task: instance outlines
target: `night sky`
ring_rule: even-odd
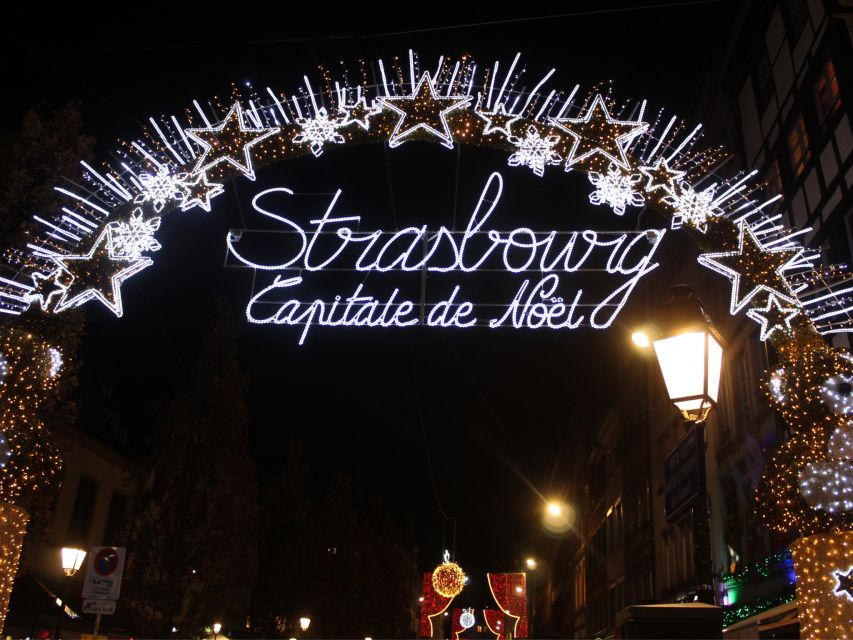
[[[557,490],[577,433],[598,416],[619,383],[615,354],[625,349],[626,325],[617,322],[609,331],[545,332],[478,329],[314,329],[300,347],[297,328],[241,325],[241,362],[252,378],[249,400],[253,450],[264,474],[276,469],[293,434],[303,442],[316,490],[337,470],[351,475],[360,502],[381,502],[398,528],[400,541],[420,548],[423,570],[439,562],[443,525],[427,467],[425,439],[431,454],[437,489],[445,514],[457,518],[455,557],[470,574],[518,568],[518,559],[534,549],[542,496]],[[79,100],[86,132],[98,138],[96,158],[103,159],[118,137],[132,138],[150,115],[181,113],[193,98],[228,97],[231,82],[292,91],[322,63],[335,70],[342,59],[354,70],[359,59],[405,57],[413,47],[426,67],[433,68],[438,56],[470,54],[484,66],[499,58],[503,67],[521,50],[529,84],[556,66],[550,87],[570,89],[612,80],[616,99],[647,98],[651,108],[689,116],[701,83],[724,46],[738,9],[735,2],[660,3],[561,3],[576,14],[535,19],[521,6],[505,14],[468,10],[448,15],[437,2],[415,14],[388,13],[373,20],[374,4],[331,16],[331,10],[268,13],[250,8],[203,18],[144,6],[133,18],[108,13],[75,30],[60,30],[61,15],[47,32],[24,29],[6,33],[0,46],[4,84],[2,128],[16,128],[22,113],[41,101]],[[349,148],[272,166],[260,171],[257,183],[240,181],[215,202],[214,213],[173,214],[163,222],[155,264],[124,285],[125,317],[118,320],[102,307],[89,305],[88,336],[82,352],[84,391],[106,386],[129,419],[142,414],[149,399],[164,397],[186,378],[218,298],[224,297],[240,318],[251,293],[251,271],[224,267],[226,230],[244,226],[260,226],[249,202],[265,186],[288,186],[302,193],[329,194],[342,187],[341,212],[358,213],[368,229],[428,223],[432,229],[452,222],[454,210],[462,228],[490,171],[500,170],[507,182],[498,228],[520,227],[522,218],[536,229],[635,228],[636,208],[621,219],[587,203],[588,181],[551,168],[542,181],[528,170],[505,167],[505,154],[467,147],[458,152],[413,142],[385,154],[379,145]],[[357,279],[338,289],[318,275],[299,292],[301,299],[350,292]],[[322,212],[330,195],[300,197],[297,207],[306,216]],[[418,275],[403,277],[398,286],[418,286]],[[451,525],[447,525],[445,545],[452,545]],[[485,281],[471,278],[466,286],[478,287]],[[556,13],[537,5],[539,15]]]

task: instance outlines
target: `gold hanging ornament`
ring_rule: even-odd
[[[432,578],[432,584],[435,591],[440,595],[447,598],[452,598],[458,595],[464,588],[466,577],[461,567],[457,564],[450,561],[449,552],[445,551],[444,556],[444,562],[433,571]]]

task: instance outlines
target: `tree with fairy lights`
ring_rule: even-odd
[[[236,625],[243,629],[249,610],[249,599],[257,568],[256,545],[257,483],[254,462],[249,454],[245,396],[247,381],[237,362],[235,327],[225,308],[221,305],[205,338],[190,382],[163,409],[155,431],[157,443],[150,465],[143,473],[131,507],[132,519],[127,537],[128,561],[122,595],[134,612],[138,631],[148,636],[165,637],[177,626],[181,635],[200,635],[213,620],[219,620],[227,630]]]

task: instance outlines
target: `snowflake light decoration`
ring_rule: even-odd
[[[48,374],[50,378],[54,378],[58,374],[62,367],[63,363],[63,359],[60,351],[55,348],[50,348],[49,351]]]
[[[293,138],[293,142],[300,144],[309,144],[312,154],[318,158],[323,152],[323,144],[328,143],[341,144],[345,142],[345,138],[338,131],[341,122],[336,118],[330,117],[326,109],[321,107],[318,111],[315,118],[297,118],[296,122],[303,129]]]
[[[666,196],[663,200],[675,209],[672,217],[671,228],[678,229],[686,224],[693,227],[702,233],[706,233],[708,220],[719,217],[721,213],[720,209],[714,204],[714,197],[717,187],[716,183],[701,191],[697,191],[685,182],[679,182],[676,194]]]
[[[8,361],[5,356],[1,351],[0,354],[0,384],[2,384],[8,372]]]
[[[127,222],[121,222],[113,223],[110,228],[110,252],[115,257],[135,259],[140,258],[142,253],[158,251],[162,246],[154,237],[154,233],[159,229],[161,222],[161,217],[144,219],[141,210],[137,209]]]
[[[642,206],[645,201],[643,196],[639,191],[642,178],[641,174],[633,174],[625,172],[614,163],[610,163],[606,174],[595,172],[589,172],[588,179],[596,189],[589,195],[589,201],[594,205],[608,204],[618,216],[624,215],[627,206]]]
[[[541,136],[534,125],[527,127],[526,135],[522,138],[517,136],[508,136],[508,141],[518,149],[509,157],[508,162],[509,166],[526,166],[531,168],[536,176],[543,177],[546,165],[559,165],[563,158],[554,150],[554,146],[559,142],[561,136],[553,135]]]
[[[787,400],[784,389],[784,369],[780,368],[772,372],[769,379],[768,385],[770,393],[774,400],[780,404],[785,402]]]
[[[170,200],[174,199],[179,201],[183,200],[186,192],[181,183],[183,179],[183,175],[172,175],[167,166],[162,165],[155,174],[142,173],[139,177],[143,190],[133,201],[138,204],[149,202],[153,203],[154,210],[159,213]]]

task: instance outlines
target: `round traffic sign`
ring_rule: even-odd
[[[103,576],[108,576],[115,572],[118,567],[119,561],[119,554],[114,548],[102,548],[93,558],[93,567],[96,573]]]

